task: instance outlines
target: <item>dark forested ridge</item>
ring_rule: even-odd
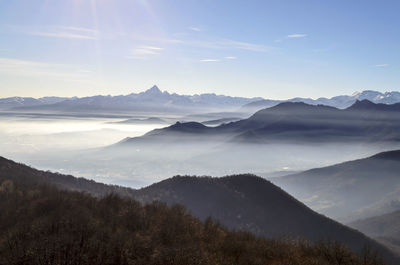
[[[265,264],[273,263],[280,264],[379,264],[372,252],[361,252],[365,245],[377,250],[391,263],[396,264],[398,258],[380,245],[357,232],[315,213],[269,182],[251,175],[240,175],[216,179],[212,178],[176,177],[139,190],[101,184],[86,180],[38,170],[0,158],[0,264],[59,264],[71,259],[68,264]],[[286,241],[274,241],[284,236],[288,238],[307,239],[316,242],[320,239],[331,239],[344,243],[359,253],[364,253],[368,263],[364,263],[344,247],[336,244],[290,243]],[[209,214],[229,228],[249,231],[275,239],[259,239],[246,232],[231,232],[206,218]],[[128,198],[122,199],[109,193],[114,193],[149,203],[143,205]],[[85,191],[97,196],[97,199],[88,194],[69,191],[61,191],[55,187],[65,190]],[[201,219],[193,218],[183,207],[174,206],[177,202],[186,206],[191,214]],[[159,200],[168,204],[157,203],[153,200]]]
[[[165,204],[156,202],[143,206],[137,202],[111,195],[98,199],[82,193],[63,191],[48,186],[27,184],[23,181],[12,178],[0,178],[0,264],[161,264],[268,264],[272,263],[285,264],[350,264],[366,264],[362,261],[367,260],[369,264],[383,264],[377,254],[367,249],[358,256],[354,254],[343,245],[332,243],[311,244],[259,239],[246,232],[231,232],[210,219],[203,223],[193,217],[181,206],[169,207]]]
[[[119,186],[107,185],[83,178],[79,178],[69,175],[65,175],[48,171],[37,170],[28,166],[6,159],[0,156],[0,177],[5,178],[12,176],[14,178],[22,180],[24,183],[33,184],[51,184],[62,190],[66,190],[90,193],[92,195],[97,197],[104,196],[111,194],[116,194],[125,197],[131,197],[134,191],[133,189]]]
[[[137,191],[135,197],[138,201],[149,202],[156,200],[166,202],[170,205],[181,204],[185,206],[197,217],[204,221],[209,215],[214,217],[229,228],[250,231],[257,235],[272,238],[300,238],[315,242],[319,240],[331,239],[344,243],[357,252],[366,244],[375,246],[385,252],[380,246],[359,232],[351,229],[313,211],[273,184],[266,180],[253,175],[235,175],[222,178],[196,177],[176,177],[162,181]]]

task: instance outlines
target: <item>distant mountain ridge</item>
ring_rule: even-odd
[[[388,237],[396,239],[400,242],[400,210],[382,215],[359,220],[349,223],[350,226],[369,235],[373,237]],[[399,247],[400,249],[400,244],[399,243]]]
[[[324,97],[316,99],[307,98],[303,98],[299,97],[286,100],[276,100],[264,99],[257,101],[249,103],[243,106],[244,109],[255,110],[274,106],[282,102],[303,102],[307,104],[314,105],[323,105],[330,106],[342,109],[347,108],[352,105],[357,101],[367,100],[376,103],[389,104],[400,103],[400,92],[396,91],[388,92],[381,92],[369,90],[366,90],[361,92],[356,92],[351,95],[345,95],[337,96],[330,98],[324,98]]]
[[[357,220],[348,224],[351,227],[360,231],[373,238],[382,244],[386,246],[396,253],[400,254],[400,210],[383,215],[371,217],[370,218]]]
[[[326,167],[312,169],[302,172],[272,179],[273,183],[284,189],[297,198],[304,202],[310,207],[333,218],[348,222],[357,219],[370,217],[389,213],[396,210],[400,210],[400,150],[396,150],[379,153],[367,158],[350,161]]]
[[[75,98],[59,97],[44,97],[40,98],[24,97],[11,97],[7,98],[0,98],[0,110],[3,110],[15,108],[19,107],[36,106],[46,105],[58,103],[68,99],[73,99]]]
[[[328,98],[321,98],[315,99],[298,97],[285,100],[278,100],[264,99],[260,97],[249,98],[218,95],[211,93],[191,95],[181,95],[174,93],[163,92],[156,86],[154,86],[144,92],[115,96],[105,96],[101,95],[85,97],[80,98],[76,97],[69,98],[63,97],[45,97],[36,99],[27,97],[18,97],[4,98],[0,99],[0,110],[21,110],[32,111],[39,110],[72,112],[94,111],[104,110],[107,111],[164,112],[175,112],[183,109],[195,112],[204,111],[205,109],[226,110],[239,110],[245,112],[253,112],[267,107],[271,107],[283,102],[302,102],[312,105],[317,105],[321,104],[338,108],[347,108],[353,104],[358,100],[368,100],[374,103],[391,104],[400,102],[400,92],[395,91],[382,93],[370,90],[355,93],[352,95],[345,95]]]
[[[237,108],[252,101],[258,100],[262,98],[254,98],[234,97],[214,94],[186,95],[179,95],[175,93],[171,94],[166,91],[162,92],[157,86],[154,86],[144,92],[115,96],[100,96],[102,95],[88,97],[67,99],[57,102],[47,104],[26,104],[21,106],[15,105],[13,109],[22,110],[42,110],[68,112],[103,111],[123,111],[146,112],[158,112],[162,113],[177,112],[185,110],[191,112],[210,110],[232,109]],[[0,108],[5,109],[3,108],[0,103]]]
[[[345,109],[338,109],[330,106],[320,105],[311,105],[301,102],[284,102],[272,107],[258,111],[248,118],[223,124],[213,127],[209,127],[197,122],[178,122],[168,127],[151,131],[141,137],[125,139],[124,143],[134,142],[136,143],[140,140],[164,141],[168,139],[199,138],[210,139],[214,137],[219,137],[227,141],[247,143],[264,143],[272,141],[310,141],[315,142],[320,141],[324,142],[347,141],[367,141],[371,142],[392,141],[400,141],[400,103],[390,105],[373,103],[367,100],[357,101],[351,106]]]

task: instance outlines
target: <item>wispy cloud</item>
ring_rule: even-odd
[[[88,70],[79,69],[76,65],[72,65],[58,64],[42,62],[25,60],[9,58],[0,58],[0,74],[4,74],[8,75],[24,77],[31,77],[48,78],[57,80],[68,81],[88,81],[89,74],[94,73]]]
[[[374,66],[379,67],[387,67],[390,65],[388,64],[377,64]]]
[[[30,32],[30,35],[40,36],[47,37],[65,38],[70,39],[83,39],[92,40],[97,39],[94,37],[80,34],[76,34],[64,32]]]
[[[136,34],[132,37],[137,43],[141,43],[141,46],[137,46],[130,50],[126,58],[129,59],[150,59],[157,58],[157,55],[164,53],[164,50],[171,47],[171,50],[175,50],[180,49],[185,50],[194,50],[198,53],[203,53],[204,59],[200,58],[194,60],[204,62],[218,62],[226,60],[233,60],[238,59],[234,56],[223,56],[222,54],[237,53],[238,50],[261,53],[267,53],[279,49],[276,47],[267,45],[222,38],[204,36],[193,38],[193,36],[189,36],[184,34],[174,35],[175,38],[170,38],[167,36],[158,36],[158,37]],[[215,55],[217,58],[207,58],[207,54],[211,54],[206,50],[220,50],[221,56]]]
[[[28,32],[29,35],[40,36],[45,37],[64,38],[69,39],[92,40],[98,39],[98,31],[93,29],[79,27],[61,26],[54,26],[50,27],[47,27],[45,30],[33,31]]]
[[[278,48],[272,46],[241,41],[234,40],[230,39],[213,37],[205,37],[201,39],[193,38],[189,38],[184,36],[180,38],[156,37],[147,37],[142,34],[135,34],[134,39],[143,43],[156,43],[160,45],[181,45],[189,47],[201,48],[208,49],[232,50],[233,49],[245,50],[255,52],[269,52]]]
[[[200,62],[220,62],[220,59],[201,59]]]
[[[231,46],[237,49],[248,50],[248,51],[259,52],[266,52],[270,51],[275,48],[274,47],[258,44],[251,43],[247,42],[236,41],[230,40],[225,40],[225,41],[221,43],[224,45]]]
[[[200,32],[202,31],[202,29],[198,27],[189,27],[189,29],[193,31]]]
[[[95,34],[99,33],[98,32],[98,30],[96,30],[88,28],[80,27],[64,26],[57,26],[58,28],[66,30],[81,32],[85,32]]]
[[[160,36],[146,36],[143,34],[134,34],[132,37],[135,41],[143,43],[147,43],[170,44],[179,44],[183,43],[183,41],[179,39],[175,38],[171,38]]]
[[[296,33],[298,34],[293,34],[287,35],[287,38],[302,38],[307,37],[307,34],[300,34]]]
[[[129,56],[126,57],[129,59],[144,59],[148,58],[161,54],[161,53],[164,49],[164,48],[156,46],[147,46],[143,45],[145,46],[139,46],[132,49]]]
[[[210,39],[212,40],[189,40],[182,42],[182,43],[186,45],[191,46],[198,48],[214,49],[227,50],[234,50],[232,49],[245,50],[255,52],[268,52],[273,50],[277,48],[274,47],[260,44],[256,44],[247,42],[238,41],[227,39],[216,39],[214,40]]]
[[[155,55],[160,54],[161,51],[165,49],[164,48],[152,46],[141,46],[136,48],[135,47],[132,51],[132,54],[137,55]]]

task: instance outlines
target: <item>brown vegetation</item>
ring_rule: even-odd
[[[112,194],[99,199],[80,192],[61,191],[53,187],[31,183],[18,179],[1,177],[0,185],[0,264],[179,264],[346,264],[382,264],[378,256],[370,251],[365,251],[362,256],[358,256],[342,245],[334,243],[325,243],[311,244],[304,242],[295,242],[271,240],[258,238],[247,232],[233,232],[226,229],[211,219],[202,222],[192,216],[181,206],[168,207],[165,203],[155,202],[145,205],[129,199],[124,199]]]

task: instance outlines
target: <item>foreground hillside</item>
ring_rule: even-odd
[[[342,245],[331,243],[310,244],[260,239],[246,232],[231,232],[208,218],[204,223],[193,217],[181,206],[169,207],[165,204],[155,202],[144,206],[137,202],[111,195],[98,199],[83,193],[64,191],[37,182],[33,175],[22,178],[9,172],[8,177],[0,176],[0,264],[372,264],[383,264],[377,255],[366,248],[359,257]],[[3,166],[1,173],[6,170]]]
[[[321,240],[334,240],[345,244],[358,253],[366,246],[376,249],[388,260],[393,262],[398,259],[385,248],[361,234],[314,212],[277,187],[265,180],[251,175],[241,175],[215,179],[211,178],[177,177],[161,182],[140,190],[135,190],[114,186],[109,186],[82,179],[36,170],[20,164],[4,159],[0,159],[0,179],[6,180],[11,179],[12,185],[22,185],[27,189],[6,198],[22,199],[20,204],[8,203],[4,205],[14,205],[13,209],[20,206],[28,207],[32,203],[37,204],[41,219],[47,220],[46,214],[52,214],[58,206],[62,206],[63,195],[57,199],[50,197],[49,201],[50,205],[43,204],[45,211],[40,212],[41,198],[35,203],[29,194],[36,194],[36,190],[31,192],[29,186],[49,184],[65,190],[85,191],[102,198],[108,194],[113,193],[136,199],[142,202],[151,203],[156,200],[164,202],[170,205],[181,204],[187,207],[190,213],[204,221],[210,216],[219,221],[225,226],[232,229],[252,232],[259,236],[278,239],[286,238],[299,239],[305,239],[311,242],[317,242]],[[118,206],[111,203],[109,210],[102,210],[101,216],[111,223],[118,223],[118,216],[127,214],[123,204],[132,205],[130,201],[111,197],[98,201],[85,195],[79,194],[80,198],[74,202],[82,203],[79,207],[107,208],[101,204],[112,198]],[[54,216],[70,216],[69,211],[75,211],[75,207],[69,202],[65,207],[66,213],[59,212]],[[19,217],[12,217],[13,211],[10,210],[10,220],[19,220]],[[59,193],[67,196],[79,196],[73,193]],[[30,220],[34,217],[24,217],[20,220]],[[52,197],[58,192],[50,192]],[[23,208],[20,213],[24,213],[27,208]],[[72,212],[71,217],[79,213]],[[130,218],[136,218],[132,212]],[[5,188],[10,185],[4,182]],[[19,198],[19,194],[25,195]],[[126,206],[130,209],[134,206]],[[118,208],[123,212],[117,212]],[[90,202],[85,204],[86,199]],[[129,223],[124,223],[129,227]],[[31,211],[25,212],[31,214]]]
[[[364,245],[369,245],[381,251],[386,252],[382,247],[362,234],[313,211],[276,186],[264,179],[251,175],[237,175],[222,178],[194,177],[174,177],[136,191],[134,197],[140,201],[148,203],[157,200],[173,205],[177,203],[185,206],[197,217],[204,221],[209,215],[218,220],[223,224],[232,229],[249,231],[257,235],[270,238],[281,238],[304,239],[314,242],[321,240],[334,240],[345,244],[355,251],[360,251]]]
[[[385,214],[400,209],[399,193],[400,187],[400,180],[399,176],[400,168],[400,149],[395,151],[383,152],[368,158],[351,161],[327,167],[319,168],[314,169],[295,174],[273,179],[273,182],[287,191],[295,197],[305,202],[309,206],[331,217],[349,222],[356,219],[365,218]]]

